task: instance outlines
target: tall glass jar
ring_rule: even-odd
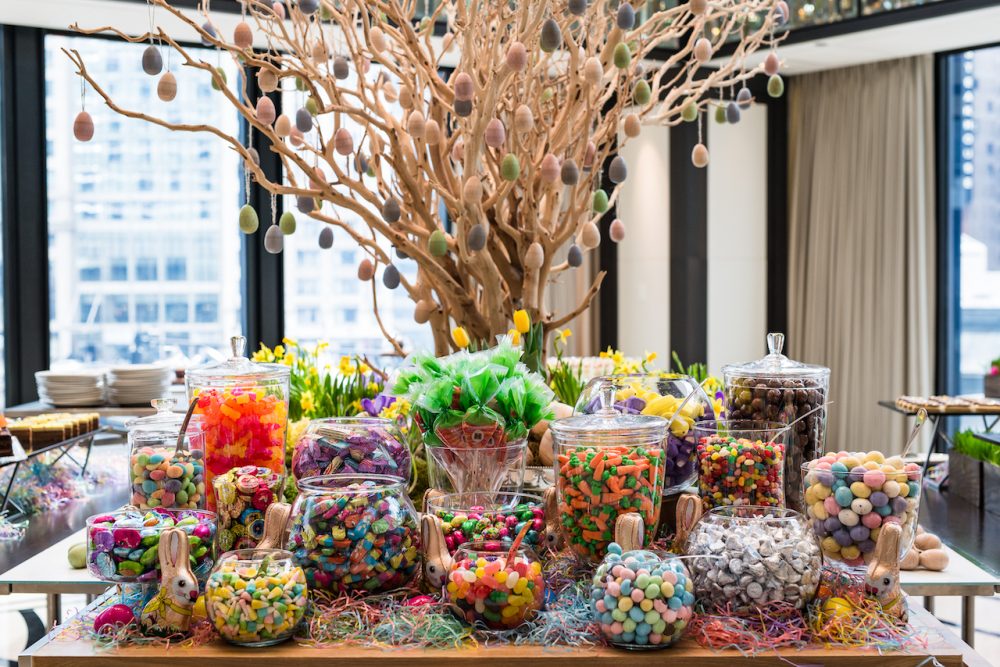
[[[492,630],[509,630],[533,619],[544,605],[545,587],[540,559],[530,547],[520,545],[511,556],[507,547],[495,542],[469,542],[458,548],[449,572],[445,595],[456,616],[476,627]]]
[[[292,457],[291,470],[296,480],[324,474],[372,474],[398,477],[408,482],[411,476],[411,457],[409,449],[396,424],[388,419],[369,417],[336,417],[311,421],[295,444]]]
[[[784,467],[786,426],[778,423],[743,420],[718,420],[712,424],[695,426],[694,433],[697,440],[698,476],[699,494],[705,509],[727,505],[784,506]]]
[[[244,356],[245,338],[235,336],[232,340],[233,357],[222,363],[191,370],[186,373],[188,400],[197,400],[194,413],[202,418],[200,423],[205,435],[206,484],[209,509],[216,508],[211,479],[233,468],[248,465],[267,467],[283,475],[290,371],[285,365],[252,363]]]
[[[307,587],[303,570],[294,563],[290,552],[277,549],[242,549],[224,553],[209,575],[205,589],[205,601],[208,617],[222,638],[237,645],[259,647],[277,644],[289,639],[304,616],[307,605]]]
[[[373,593],[389,591],[407,585],[418,571],[420,546],[418,515],[407,494],[406,483],[400,478],[374,475],[360,476],[345,474],[307,477],[299,482],[299,492],[292,509],[289,549],[293,554],[295,562],[303,568],[310,589],[335,593],[362,592]]]
[[[664,481],[666,453],[665,444],[668,421],[660,416],[621,414],[614,409],[614,387],[607,383],[602,390],[602,407],[593,414],[579,415],[551,423],[556,459],[554,463],[559,502],[560,522],[566,541],[578,556],[596,562],[603,558],[607,547],[614,539],[615,524],[619,515],[633,512],[641,514],[645,528],[645,544],[651,544],[659,520]]]
[[[785,500],[788,507],[800,511],[804,509],[801,493],[801,468],[803,463],[817,457],[824,449],[827,419],[826,409],[830,376],[830,368],[793,361],[781,353],[785,336],[780,333],[768,333],[767,340],[769,354],[758,361],[722,367],[727,414],[731,420],[749,420],[757,422],[778,422],[792,426],[786,437],[785,466]]]
[[[157,414],[128,422],[127,426],[130,451],[129,474],[132,493],[131,504],[141,510],[156,508],[196,509],[205,507],[205,486],[204,435],[199,417],[193,417],[186,423],[184,414],[172,411],[177,403],[171,398],[161,398],[150,401]]]

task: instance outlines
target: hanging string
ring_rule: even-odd
[[[277,224],[276,206],[276,202],[277,198],[276,193],[272,192],[270,194],[270,205],[272,225],[273,226]]]
[[[81,106],[81,110],[85,112],[85,105],[86,83],[82,76],[80,78],[80,84]]]
[[[703,128],[704,116],[707,112],[707,106],[706,108],[706,112],[699,113],[697,121],[698,144],[703,144]]]
[[[245,200],[245,204],[248,205],[250,204],[250,181],[251,183],[250,174],[250,169],[244,161],[243,168],[244,182]]]
[[[155,15],[155,8],[151,1],[152,0],[147,0],[147,7],[149,27],[148,33],[151,46],[154,43],[154,37]]]

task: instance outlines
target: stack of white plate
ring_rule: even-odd
[[[105,401],[105,379],[103,371],[93,370],[59,371],[46,370],[35,373],[36,383],[40,400],[58,407],[85,407],[103,405]]]
[[[107,373],[108,389],[108,398],[111,403],[119,405],[149,405],[151,400],[165,396],[169,390],[173,374],[171,370],[163,365],[151,364],[112,366]]]

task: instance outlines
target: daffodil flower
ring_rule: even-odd
[[[304,414],[312,411],[315,407],[314,397],[311,390],[305,390],[300,397],[300,406]]]
[[[521,336],[520,332],[515,329],[510,329],[507,334],[510,336],[512,344],[516,346],[519,346],[521,342],[520,337]]]

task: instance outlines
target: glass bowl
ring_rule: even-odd
[[[532,523],[522,543],[541,552],[548,549],[556,543],[558,535],[550,535],[547,530],[544,501],[540,496],[511,492],[492,493],[465,493],[445,494],[428,498],[426,512],[440,518],[449,554],[454,555],[458,548],[468,542],[497,543],[508,548],[526,522]]]
[[[408,482],[411,476],[411,459],[410,452],[395,423],[388,419],[369,417],[337,417],[311,421],[303,434],[298,438],[293,451],[291,469],[296,480],[312,476],[327,474],[389,475],[398,477]]]
[[[491,630],[510,630],[533,618],[544,607],[545,589],[541,563],[537,555],[530,547],[520,546],[508,561],[509,548],[494,542],[470,542],[459,547],[449,571],[445,597],[456,616],[477,628]]]

